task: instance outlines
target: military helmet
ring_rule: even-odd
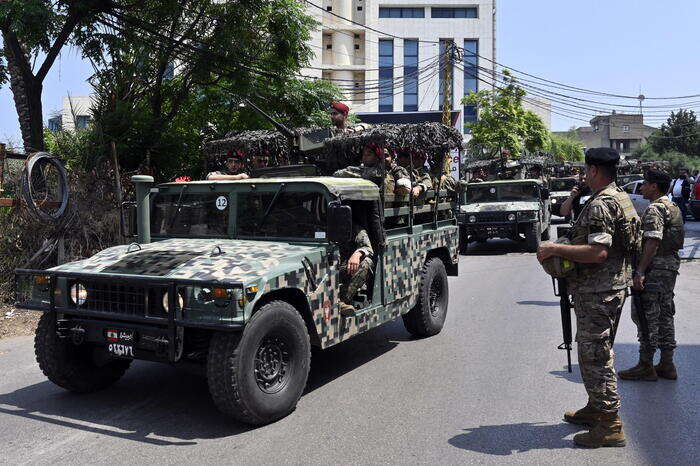
[[[575,263],[567,259],[557,256],[553,256],[544,260],[541,264],[546,273],[555,278],[565,278],[571,275],[575,268]],[[563,237],[556,240],[555,243],[566,244],[571,244],[567,237]]]

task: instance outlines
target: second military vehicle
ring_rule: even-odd
[[[560,211],[561,206],[566,199],[570,196],[572,190],[578,183],[578,179],[574,177],[565,177],[561,178],[554,178],[550,179],[549,184],[550,197],[551,211],[553,215],[561,216]]]
[[[460,251],[465,254],[469,243],[475,241],[485,241],[492,238],[506,238],[526,242],[528,251],[535,252],[539,246],[541,240],[549,240],[549,230],[551,219],[549,191],[540,180],[531,179],[507,180],[473,183],[468,184],[459,212],[460,239]]]

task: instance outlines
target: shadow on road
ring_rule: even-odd
[[[492,239],[485,242],[474,242],[470,243],[465,254],[466,256],[497,255],[503,255],[513,253],[526,253],[528,252],[524,241],[517,241],[506,239]]]
[[[230,437],[256,429],[235,422],[218,411],[209,394],[206,379],[170,366],[136,360],[122,379],[110,388],[96,393],[79,395],[68,392],[47,381],[21,388],[12,392],[0,394],[0,413],[78,430],[89,433],[136,441],[156,446],[181,446],[197,444],[197,440]],[[399,342],[412,340],[398,319],[324,351],[314,352],[306,392],[315,390],[398,346]]]
[[[579,426],[564,423],[553,425],[542,423],[526,423],[483,426],[464,429],[464,433],[455,436],[448,440],[449,444],[460,449],[493,455],[504,456],[535,450],[548,450],[568,448],[573,448],[573,443],[565,437],[584,429]]]
[[[583,384],[580,374],[580,370],[578,364],[572,364],[572,371],[570,374],[566,366],[560,371],[551,371],[548,373],[555,376],[558,378],[562,378],[574,383]],[[575,357],[575,354],[572,354],[572,358]]]

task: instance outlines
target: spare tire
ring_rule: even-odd
[[[67,209],[69,198],[67,175],[65,168],[58,158],[47,152],[37,152],[29,158],[22,177],[22,195],[28,207],[40,220],[52,222],[60,219]]]

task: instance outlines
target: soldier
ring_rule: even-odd
[[[656,381],[658,376],[674,380],[678,378],[673,359],[673,353],[676,346],[674,327],[675,306],[673,300],[673,292],[680,265],[678,250],[683,247],[684,231],[680,209],[664,195],[669,191],[671,179],[666,173],[651,169],[645,175],[641,189],[644,196],[650,203],[642,217],[642,252],[634,274],[634,289],[640,293],[639,299],[633,303],[632,312],[633,320],[638,328],[638,337],[640,344],[639,362],[633,368],[619,372],[620,379]],[[657,366],[653,366],[653,358],[657,348],[661,349],[661,360]],[[644,313],[646,325],[640,325],[639,313]],[[637,308],[636,304],[640,304],[641,309]]]
[[[269,151],[265,151],[256,154],[252,160],[252,169],[258,169],[265,168],[269,166]]]
[[[237,151],[229,151],[224,158],[225,169],[208,173],[206,177],[207,180],[238,180],[250,178],[243,170],[244,154],[240,151],[236,150]]]
[[[619,153],[612,148],[596,148],[586,152],[586,178],[594,196],[585,206],[571,233],[571,244],[546,242],[541,244],[537,256],[540,262],[550,257],[560,257],[576,263],[575,273],[568,279],[577,319],[577,336],[579,364],[583,381],[588,394],[588,402],[583,409],[563,414],[566,421],[591,427],[589,432],[577,434],[573,442],[585,447],[625,446],[626,442],[619,415],[620,401],[613,364],[614,356],[612,347],[617,324],[627,293],[627,288],[632,283],[631,255],[636,248],[639,232],[639,219],[628,195],[614,184]]]
[[[347,133],[360,132],[369,128],[369,125],[363,123],[350,127],[347,122],[349,114],[349,107],[341,102],[331,102],[329,110],[330,116],[333,127],[332,129],[335,136]]]
[[[410,175],[407,169],[404,168],[395,163],[391,152],[384,148],[385,158],[385,168],[387,172],[384,181],[384,190],[385,194],[392,194],[398,196],[404,196],[410,193],[411,187]]]
[[[340,245],[340,299],[339,306],[341,315],[347,317],[355,315],[355,307],[351,304],[358,291],[366,282],[373,268],[373,250],[367,230],[358,222],[353,221],[353,229],[354,237],[352,241]]]
[[[411,163],[411,159],[413,159],[413,176],[411,193],[414,198],[417,198],[425,194],[425,192],[433,185],[429,174],[424,166],[425,160],[416,152],[411,153],[408,149],[403,149],[398,152],[397,161],[398,165],[410,171]]]
[[[384,152],[382,146],[376,143],[367,143],[363,148],[361,162],[360,166],[349,166],[343,169],[338,170],[332,175],[336,177],[355,178],[364,178],[372,181],[381,186],[384,175],[384,170],[380,163],[384,156]]]

